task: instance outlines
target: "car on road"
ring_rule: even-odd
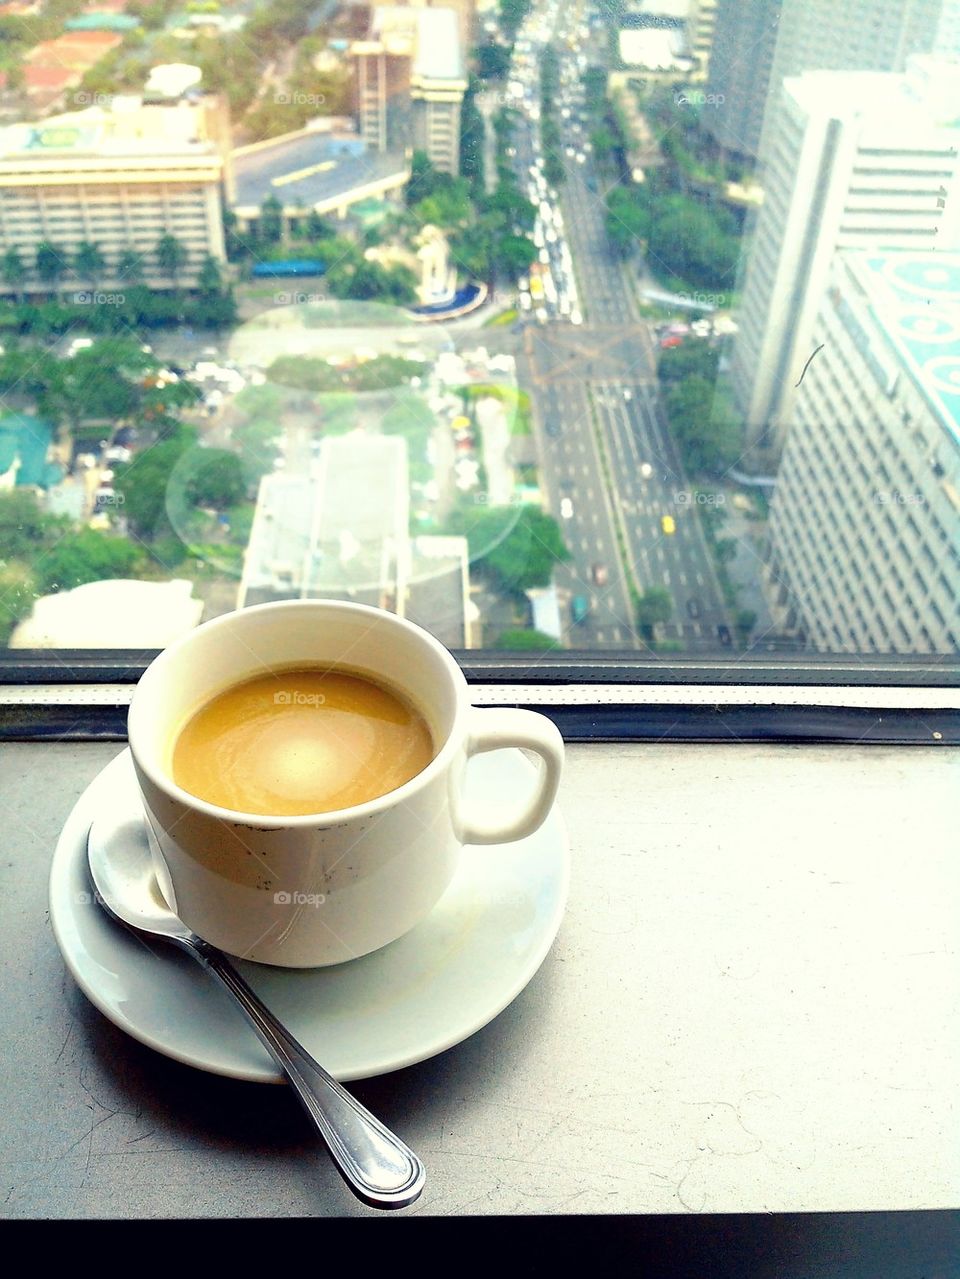
[[[570,519],[573,515],[573,507],[572,500],[568,497],[562,497],[560,504],[560,514],[563,519]]]
[[[661,527],[664,534],[671,535],[675,533],[676,526],[673,517],[668,514],[664,514],[661,518]]]
[[[560,429],[557,423],[553,421],[549,421],[546,425],[545,429],[548,436],[555,439],[560,433]]]
[[[576,624],[582,623],[588,615],[590,610],[590,606],[588,598],[582,595],[572,597],[571,606],[571,614],[573,622]]]
[[[699,602],[696,598],[690,598],[687,602],[687,611],[692,620],[699,618],[701,614],[701,610]]]
[[[730,647],[732,644],[732,636],[729,627],[723,624],[717,625],[717,632],[720,643],[725,647]]]
[[[608,570],[606,565],[602,563],[596,563],[591,566],[591,577],[594,583],[599,586],[605,585],[608,580]]]
[[[632,400],[633,396],[633,391],[629,388],[624,388],[623,393],[623,397],[624,401],[628,402]]]
[[[648,462],[643,462],[640,467],[640,473],[643,478],[647,479],[651,477],[653,473],[653,466]]]

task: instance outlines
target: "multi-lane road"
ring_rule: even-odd
[[[555,315],[548,323],[528,325],[518,374],[532,394],[542,473],[551,512],[557,517],[574,560],[557,573],[557,586],[565,603],[566,640],[573,647],[621,648],[643,646],[636,632],[633,597],[652,587],[663,587],[672,599],[672,619],[658,629],[658,637],[681,642],[684,650],[716,649],[721,632],[729,623],[692,489],[687,482],[662,409],[650,329],[638,314],[635,285],[623,264],[609,252],[604,226],[603,184],[589,154],[584,164],[569,156],[583,145],[583,123],[574,114],[562,121],[566,177],[560,195],[564,232],[572,258],[585,322],[577,327]],[[518,176],[522,178],[539,159],[537,124],[523,115],[514,136]],[[590,601],[587,619],[574,622],[572,604],[577,595]],[[674,532],[664,531],[664,516],[670,516]],[[561,47],[561,59],[573,57]]]

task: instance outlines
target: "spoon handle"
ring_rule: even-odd
[[[221,952],[198,938],[191,951],[229,990],[281,1068],[324,1139],[338,1169],[355,1194],[370,1207],[393,1209],[408,1206],[422,1194],[426,1172],[417,1156],[329,1074],[278,1021]]]

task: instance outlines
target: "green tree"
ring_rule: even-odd
[[[476,49],[477,67],[477,73],[480,79],[498,81],[504,79],[510,70],[511,51],[509,47],[495,42],[491,40],[487,40]]]
[[[143,268],[142,255],[132,248],[128,248],[122,252],[117,261],[117,277],[123,284],[134,284],[142,281],[144,272]]]
[[[335,235],[335,230],[331,223],[314,210],[310,210],[307,216],[305,224],[305,237],[312,240],[330,238]]]
[[[202,294],[219,294],[223,286],[222,274],[219,262],[213,256],[208,254],[204,260],[197,281],[197,289]]]
[[[661,383],[665,386],[684,381],[692,376],[696,376],[712,383],[715,381],[719,358],[719,349],[710,345],[709,339],[699,339],[687,336],[680,345],[661,351],[656,369]]]
[[[11,245],[4,253],[0,267],[0,272],[5,283],[14,290],[19,299],[22,295],[22,289],[28,273],[27,268],[21,256],[19,248]]]
[[[196,431],[182,428],[170,438],[141,453],[125,466],[117,470],[114,482],[115,490],[124,497],[124,513],[137,535],[145,539],[168,535],[171,531],[166,513],[167,490],[171,475],[182,453],[196,441]]]
[[[555,566],[571,558],[556,521],[535,505],[526,505],[519,507],[459,508],[451,514],[448,532],[466,536],[471,560],[480,574],[488,578],[496,589],[516,595],[533,588],[549,585]]]
[[[48,593],[54,589],[67,590],[83,584],[106,579],[132,576],[141,555],[137,547],[121,537],[91,529],[84,529],[77,533],[64,536],[39,561],[36,572],[41,593]]]
[[[608,238],[616,252],[625,257],[635,248],[638,242],[646,238],[649,231],[650,215],[632,192],[621,186],[615,186],[608,195],[606,202],[605,227]]]
[[[558,641],[552,637],[535,629],[515,629],[502,632],[495,642],[494,647],[501,650],[520,651],[546,651],[558,647]]]
[[[648,642],[653,640],[656,626],[671,620],[673,609],[672,597],[665,587],[654,586],[647,589],[638,599],[636,605],[637,627],[641,634]]]
[[[507,235],[496,240],[495,251],[498,264],[506,274],[514,277],[525,273],[537,258],[537,250],[532,241],[525,236]]]
[[[37,274],[43,283],[53,287],[60,281],[65,268],[65,258],[49,241],[43,241],[37,246],[35,259]]]
[[[28,563],[39,557],[68,527],[66,521],[47,515],[40,507],[35,491],[22,488],[15,488],[0,492],[0,551],[4,560],[22,560]]]
[[[165,233],[156,244],[155,257],[157,265],[162,274],[172,279],[175,287],[179,287],[179,276],[187,262],[188,256],[183,244],[173,235]]]
[[[281,241],[283,234],[283,206],[275,195],[271,194],[262,201],[259,223],[259,234],[261,239],[268,244],[276,244]]]
[[[84,240],[78,247],[74,255],[73,268],[77,276],[88,281],[92,289],[96,289],[97,285],[106,265],[104,255],[96,244]]]

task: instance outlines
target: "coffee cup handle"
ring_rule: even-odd
[[[535,752],[542,761],[535,792],[519,812],[497,823],[466,817],[463,824],[462,843],[481,845],[500,844],[524,838],[537,830],[546,818],[555,800],[562,772],[564,751],[563,739],[555,725],[545,716],[527,710],[507,708],[473,709],[466,746],[467,757],[505,748],[523,748]]]

